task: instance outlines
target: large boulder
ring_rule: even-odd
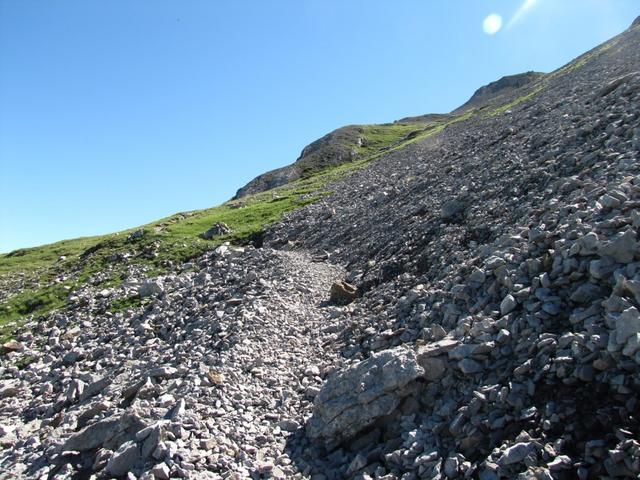
[[[200,235],[204,239],[209,240],[214,238],[220,236],[226,235],[232,232],[232,230],[226,223],[222,222],[218,222],[209,229]]]
[[[95,449],[101,447],[114,450],[127,441],[134,439],[136,434],[147,426],[136,414],[125,413],[119,417],[112,417],[96,422],[73,434],[66,440],[63,446],[63,450],[70,451],[86,451]]]
[[[160,295],[164,292],[164,288],[162,282],[158,280],[153,281],[148,281],[140,285],[138,289],[138,293],[141,298],[143,298]]]
[[[424,369],[419,365],[414,351],[400,347],[373,354],[369,359],[353,365],[329,378],[315,399],[313,415],[308,424],[307,433],[312,440],[322,443],[329,449],[353,437],[359,432],[371,425],[378,419],[394,412],[406,396],[413,392],[416,384],[415,380],[424,375]]]
[[[64,444],[63,449],[69,451],[83,451],[95,449],[102,446],[105,441],[116,432],[119,424],[119,419],[112,417],[95,423],[72,435],[68,438]]]

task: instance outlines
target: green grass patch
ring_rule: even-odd
[[[488,115],[493,116],[501,114],[521,104],[529,101],[532,99],[542,91],[544,90],[544,85],[539,85],[528,93],[519,97],[512,101],[508,103],[495,108],[488,113]]]
[[[364,125],[361,127],[362,131],[362,139],[361,144],[357,149],[359,158],[366,158],[399,145],[403,142],[412,138],[422,133],[425,127],[415,123],[413,124],[394,124],[372,125]]]
[[[14,362],[14,366],[21,370],[22,370],[26,368],[31,364],[38,360],[35,356],[30,355],[24,355],[18,359]]]
[[[29,315],[44,315],[62,307],[66,304],[69,291],[68,284],[61,284],[57,283],[48,285],[40,289],[33,291],[24,291],[0,303],[0,340],[5,341],[11,338],[11,334],[16,328],[20,326],[22,320]]]
[[[43,246],[16,250],[7,254],[0,254],[0,275],[11,273],[18,271],[31,271],[43,268],[50,269],[56,265],[60,266],[61,270],[66,268],[64,264],[66,260],[59,260],[60,256],[73,257],[78,255],[88,248],[92,247],[104,237],[85,237],[71,240],[66,240]]]
[[[132,308],[136,308],[141,306],[145,303],[138,295],[114,300],[110,304],[108,310],[114,313],[126,310]]]

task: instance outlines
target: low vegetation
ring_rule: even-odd
[[[110,303],[109,310],[110,312],[114,313],[122,311],[132,308],[139,307],[143,305],[143,299],[136,295],[136,296],[127,297],[114,300]]]

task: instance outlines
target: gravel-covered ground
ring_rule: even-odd
[[[331,341],[344,326],[336,319],[344,308],[327,305],[330,284],[344,274],[339,266],[315,262],[303,253],[221,247],[201,260],[188,272],[143,283],[130,282],[124,286],[98,293],[89,289],[76,297],[79,306],[73,314],[58,314],[32,325],[32,333],[21,336],[22,353],[37,359],[23,371],[15,367],[4,367],[1,407],[4,451],[0,460],[6,476],[44,477],[99,470],[114,475],[125,475],[129,469],[150,469],[159,478],[196,474],[198,478],[208,478],[207,472],[234,472],[240,479],[261,471],[283,479],[295,473],[285,452],[286,436],[304,424],[311,412],[311,401],[321,386],[325,372],[341,360]],[[112,299],[140,292],[150,297],[147,305],[114,314],[103,309]]]

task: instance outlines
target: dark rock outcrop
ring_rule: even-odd
[[[467,102],[453,112],[461,112],[474,107],[485,105],[490,101],[501,95],[510,93],[539,80],[545,75],[544,73],[531,71],[523,73],[509,76],[505,76],[478,89]]]
[[[355,147],[362,145],[362,128],[358,126],[347,126],[335,130],[306,146],[294,164],[270,171],[257,177],[239,190],[233,198],[236,199],[283,185],[299,179],[308,174],[353,160],[356,155]]]

